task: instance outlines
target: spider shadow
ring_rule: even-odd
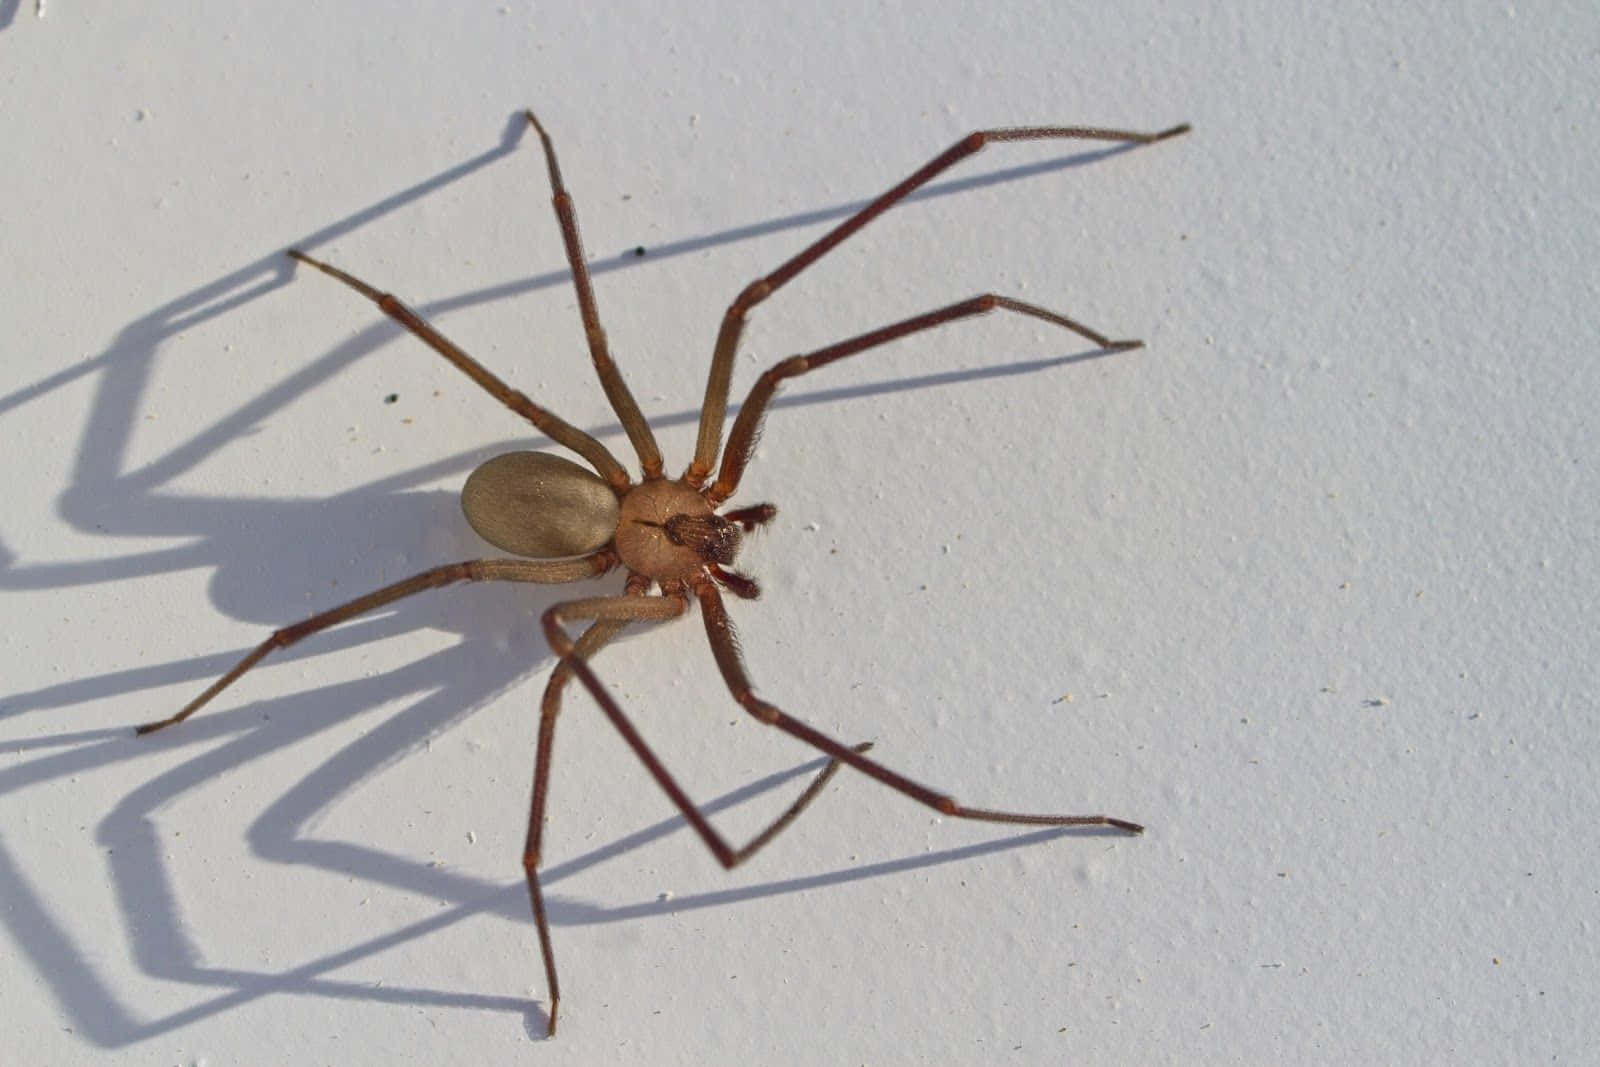
[[[97,1035],[108,1046],[130,1043],[265,996],[283,993],[524,1014],[529,1031],[542,1034],[547,1019],[524,998],[331,979],[328,974],[421,937],[431,936],[469,919],[492,915],[528,931],[528,902],[524,882],[492,883],[361,844],[306,836],[307,823],[360,782],[466,716],[458,700],[484,695],[477,687],[437,683],[441,668],[452,665],[447,653],[400,668],[392,683],[427,693],[339,751],[261,812],[246,834],[252,858],[328,871],[429,900],[429,915],[278,972],[208,965],[184,925],[178,891],[159,856],[172,845],[159,839],[152,814],[178,797],[246,762],[307,737],[326,723],[327,704],[369,700],[369,679],[318,691],[310,702],[299,696],[223,714],[207,733],[231,739],[152,779],[122,800],[99,825],[97,839],[109,854],[121,912],[142,918],[131,944],[137,964],[153,978],[221,991],[163,1019],[107,1030]],[[686,820],[676,814],[569,860],[553,863],[542,872],[552,927],[631,922],[808,891],[1026,848],[1066,835],[1099,836],[1098,831],[1052,829],[1002,837],[932,852],[753,885],[619,905],[603,905],[561,893],[561,883],[676,834],[690,834]],[[826,761],[817,759],[746,784],[702,805],[711,817],[815,775]],[[537,971],[537,941],[527,936],[527,969]]]
[[[323,972],[437,929],[438,921],[423,923],[278,974],[208,967],[186,930],[178,891],[163,861],[153,814],[212,779],[311,737],[334,722],[406,700],[412,702],[288,787],[249,827],[246,844],[254,855],[276,862],[306,864],[455,902],[448,921],[491,910],[525,921],[521,884],[485,885],[382,851],[301,836],[312,817],[549,662],[534,620],[545,605],[572,594],[565,588],[478,588],[468,599],[441,593],[337,629],[273,658],[276,663],[347,651],[399,634],[443,629],[458,641],[400,669],[275,700],[250,701],[211,711],[167,735],[134,742],[125,726],[29,739],[15,748],[45,753],[0,772],[0,794],[71,778],[155,750],[197,752],[124,796],[97,827],[136,960],[152,976],[229,991],[152,1023],[138,1021],[96,971],[0,841],[0,894],[8,901],[7,925],[87,1036],[109,1047],[136,1041],[259,996],[283,992],[524,1011],[524,1001],[330,981]],[[293,271],[276,251],[178,297],[125,327],[103,352],[0,399],[0,414],[91,374],[99,377],[71,480],[58,498],[61,518],[79,531],[125,536],[182,538],[182,546],[76,563],[20,564],[0,551],[0,588],[41,589],[89,585],[210,566],[212,604],[226,616],[270,627],[305,614],[305,588],[347,591],[318,601],[320,607],[400,576],[444,560],[476,555],[450,494],[419,487],[470,468],[483,454],[464,451],[322,501],[200,498],[171,491],[173,481],[354,362],[397,339],[403,331],[383,319],[151,462],[128,470],[125,457],[160,349],[181,330],[237,311],[288,283]],[[654,904],[604,909],[552,893],[551,917],[556,926],[614,921],[757,898],[955,860],[999,848],[1025,847],[1055,830],[862,868]],[[139,691],[212,679],[238,657],[230,652],[98,675],[8,697],[2,717],[128,696]],[[312,249],[497,161],[515,148],[527,127],[513,114],[499,145],[306,236],[296,244]],[[1107,353],[1087,353],[807,392],[778,399],[780,409],[1041,370]],[[656,245],[645,260],[627,253],[593,264],[596,275],[656,262],[719,245],[844,218],[862,205],[853,203]],[[1117,146],[931,185],[908,199],[918,201],[1082,165],[1131,149]],[[421,305],[428,317],[571,283],[565,268]],[[550,884],[643,843],[629,838],[550,870]],[[332,556],[368,543],[358,574]],[[806,771],[802,768],[746,787],[752,797]],[[687,409],[652,421],[659,426],[693,422],[698,413]],[[621,437],[620,425],[607,421],[588,430],[604,440]],[[684,828],[674,818],[648,832],[658,836]],[[712,806],[741,803],[747,792],[737,791]]]
[[[130,746],[197,753],[151,777],[119,800],[97,825],[96,841],[105,854],[118,909],[126,917],[133,960],[150,977],[207,991],[196,1002],[164,1016],[140,1019],[92,967],[0,841],[0,875],[12,939],[38,964],[81,1035],[107,1048],[129,1045],[271,995],[284,994],[522,1014],[529,1031],[542,1033],[546,1019],[521,997],[331,978],[334,972],[473,918],[492,916],[515,924],[526,934],[529,973],[537,970],[536,942],[527,929],[527,891],[521,880],[494,883],[355,842],[317,837],[308,824],[362,784],[404,758],[426,759],[427,742],[457,726],[506,685],[522,680],[527,660],[515,646],[487,652],[467,641],[389,672],[197,716],[184,730],[135,741],[121,729],[0,774],[0,791],[13,792],[35,783],[77,775],[125,755]],[[182,894],[164,859],[178,847],[157,814],[205,786],[354,717],[378,714],[382,719],[299,779],[253,818],[245,836],[250,861],[304,866],[429,900],[426,916],[278,971],[209,964],[184,918]],[[602,905],[561,892],[562,883],[690,828],[674,815],[544,870],[549,916],[554,927],[629,922],[780,896],[957,862],[1092,831],[1044,830],[761,884],[620,905]],[[787,795],[825,764],[819,758],[741,786],[702,805],[710,818],[783,789]],[[377,713],[398,694],[414,698],[400,711]],[[241,902],[251,911],[271,910],[277,899],[250,908],[247,885]],[[699,848],[691,833],[682,847]]]

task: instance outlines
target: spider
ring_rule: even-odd
[[[511,388],[395,297],[295,248],[286,254],[356,290],[547,437],[587,460],[588,468],[550,453],[519,451],[493,457],[472,471],[461,492],[465,518],[487,542],[517,558],[486,558],[434,567],[276,631],[175,715],[137,727],[141,735],[183,722],[274,650],[416,593],[458,582],[570,583],[598,577],[620,567],[628,573],[622,595],[584,597],[557,603],[542,615],[542,627],[556,660],[543,694],[523,863],[549,992],[548,1035],[554,1036],[561,994],[539,876],[555,729],[564,688],[576,677],[721,866],[732,869],[752,856],[797,818],[845,764],[947,816],[993,823],[1102,828],[1138,835],[1141,825],[1105,815],[1032,814],[968,807],[867,757],[872,744],[845,745],[755,694],[721,591],[749,600],[760,596],[756,581],[732,568],[743,536],[772,521],[778,512],[770,503],[719,510],[736,491],[754,449],[763,417],[782,382],[915,333],[1000,309],[1066,328],[1109,352],[1137,348],[1142,342],[1113,340],[1063,314],[988,292],[780,361],[760,376],[735,418],[717,466],[736,348],[748,313],[809,266],[933,177],[992,142],[1074,139],[1148,145],[1187,132],[1187,123],[1152,134],[1086,127],[995,128],[972,132],[740,293],[726,310],[716,339],[693,459],[681,477],[669,478],[652,432],[610,354],[581,244],[574,203],[563,182],[552,140],[531,110],[525,117],[540,139],[593,366],[643,469],[638,483],[604,444]],[[630,623],[666,621],[687,614],[691,600],[697,601],[716,665],[735,701],[759,722],[796,737],[829,757],[825,766],[784,813],[740,848],[731,846],[687,795],[591,669],[589,660]],[[589,624],[574,640],[565,626],[581,619]]]

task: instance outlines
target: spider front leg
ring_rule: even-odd
[[[147,734],[183,722],[273,651],[290,647],[306,637],[416,593],[463,581],[503,581],[548,584],[574,582],[602,575],[616,563],[607,551],[585,557],[551,561],[508,559],[488,559],[469,561],[433,568],[276,631],[179,712],[165,719],[137,726],[136,734]]]
[[[713,470],[725,416],[735,353],[747,313],[828,252],[943,171],[994,142],[1071,139],[1121,143],[1125,146],[1149,145],[1187,132],[1190,128],[1186,122],[1154,134],[1092,127],[1022,127],[979,130],[966,136],[774,270],[746,287],[727,309],[716,339],[698,431],[695,455],[683,478],[690,486],[699,487]]]
[[[717,480],[705,493],[714,506],[730,497],[736,490],[759,435],[761,422],[782,380],[800,375],[900,338],[962,319],[1000,309],[1039,319],[1071,331],[1110,352],[1124,351],[1143,347],[1139,340],[1114,340],[1070,318],[1041,307],[991,293],[987,293],[895,323],[803,355],[792,356],[768,369],[758,380],[738,413],[725,448]]]
[[[789,733],[838,761],[845,762],[880,782],[948,816],[984,822],[1071,827],[1109,827],[1134,835],[1144,832],[1139,824],[1103,815],[1056,815],[1019,813],[969,807],[958,803],[953,797],[936,792],[897,773],[781,711],[755,695],[741,658],[733,626],[717,588],[710,580],[698,582],[695,587],[714,657],[735,700],[759,721]]]

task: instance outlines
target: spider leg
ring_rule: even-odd
[[[743,847],[736,849],[728,844],[679,785],[611,695],[606,690],[563,627],[563,620],[585,618],[636,621],[662,621],[680,616],[687,610],[687,597],[680,592],[661,596],[596,598],[557,604],[548,610],[543,618],[546,635],[551,647],[592,696],[646,768],[724,868],[733,868],[751,857],[790,824],[820,792],[837,769],[838,762],[851,762],[872,746],[865,742],[852,748],[841,747],[851,758],[835,757],[787,810]]]
[[[705,493],[713,506],[729,498],[736,490],[759,435],[760,423],[781,382],[905,336],[999,309],[1040,319],[1072,331],[1108,351],[1125,351],[1143,346],[1140,340],[1113,340],[1074,320],[1034,305],[991,293],[987,293],[894,323],[803,355],[795,355],[772,366],[757,380],[736,418],[723,455],[722,466],[715,483]]]
[[[1029,127],[980,130],[968,135],[764,277],[753,282],[740,293],[726,311],[715,344],[704,404],[701,411],[695,456],[683,479],[691,486],[700,487],[714,467],[724,421],[736,347],[748,312],[818,259],[941,172],[993,142],[1057,139],[1078,139],[1148,145],[1189,131],[1187,123],[1154,134],[1087,127]]]
[[[512,559],[485,559],[438,566],[276,631],[175,715],[137,727],[136,734],[147,734],[184,721],[239,678],[272,651],[288,647],[310,635],[413,594],[462,581],[497,581],[543,583],[564,583],[584,580],[607,572],[616,562],[607,551],[585,557],[551,561]]]
[[[528,121],[539,134],[547,162],[555,210],[572,274],[591,357],[605,393],[640,458],[645,481],[662,478],[663,462],[654,435],[610,355],[580,239],[574,203],[561,178],[553,142],[533,112],[525,112]]]
[[[543,831],[556,717],[559,713],[563,690],[581,663],[587,671],[587,661],[626,626],[629,620],[612,618],[595,621],[574,642],[566,641],[568,651],[556,666],[544,692],[533,793],[525,851],[523,859],[550,995],[548,1037],[555,1033],[560,994],[552,943],[538,872],[542,857]],[[838,759],[832,759],[791,805],[741,849],[733,851],[730,867],[743,862],[786,829],[825,788],[841,766]],[[635,596],[642,595],[647,582],[636,585],[630,580],[629,593]],[[568,604],[554,609],[573,617],[582,616]],[[871,748],[870,742],[855,746],[861,753]]]
[[[559,661],[555,667],[543,693],[535,766],[534,782],[523,862],[549,993],[548,1036],[554,1036],[560,995],[552,942],[538,872],[540,861],[556,719],[559,714],[562,694],[571,677],[571,670],[566,661]],[[594,622],[578,639],[574,646],[576,655],[591,656],[625,628],[626,620],[603,620]]]
[[[605,446],[596,439],[530,400],[525,394],[513,389],[442,334],[392,294],[382,292],[350,274],[292,248],[287,255],[337,279],[374,302],[383,311],[437,352],[512,411],[522,416],[553,440],[579,454],[618,491],[631,485],[627,472]]]
[[[771,704],[755,696],[739,652],[735,633],[719,592],[711,581],[701,581],[695,585],[713,654],[729,688],[737,702],[759,721],[789,733],[833,758],[845,762],[873,778],[950,817],[998,823],[1058,826],[1105,826],[1133,834],[1143,833],[1142,825],[1102,815],[1058,815],[1018,813],[969,807],[907,778],[792,717]]]
[[[744,862],[786,829],[823,790],[839,768],[841,760],[834,756],[805,790],[784,812],[740,849],[731,848],[674,779],[588,665],[587,658],[631,621],[666,621],[687,611],[687,601],[682,593],[643,597],[641,588],[630,582],[630,595],[564,602],[548,609],[543,618],[548,643],[560,659],[546,689],[534,797],[524,861],[551,997],[547,1035],[555,1034],[559,995],[554,957],[537,869],[541,859],[543,808],[548,788],[548,760],[561,690],[572,675],[578,678],[650,773],[721,864],[730,869]],[[587,618],[596,621],[574,642],[565,631],[563,620]],[[855,755],[871,749],[870,741],[845,750]]]

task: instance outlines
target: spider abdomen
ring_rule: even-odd
[[[541,559],[585,555],[604,547],[616,532],[620,506],[614,491],[597,474],[561,456],[521,450],[493,457],[472,471],[462,490],[462,508],[470,525],[488,542],[515,555]]]

